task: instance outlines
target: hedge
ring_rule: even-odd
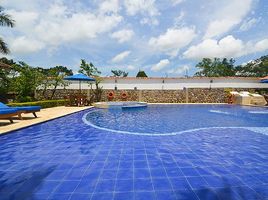
[[[67,100],[63,100],[65,99],[61,100],[52,100],[38,101],[32,102],[16,103],[9,103],[8,105],[12,107],[29,106],[41,106],[43,108],[47,108],[60,106],[64,106],[66,104]]]

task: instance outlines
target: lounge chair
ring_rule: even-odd
[[[11,108],[5,109],[7,108],[3,109],[0,108],[0,119],[6,119],[10,120],[11,123],[13,123],[12,117],[15,116],[19,115],[18,110],[16,109]]]
[[[32,106],[16,107],[10,107],[0,102],[0,108],[1,110],[6,109],[16,109],[18,113],[20,119],[22,119],[21,114],[24,113],[33,113],[34,117],[37,118],[36,112],[39,112],[41,108],[41,106]]]

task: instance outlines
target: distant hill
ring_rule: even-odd
[[[254,60],[253,60],[244,65],[237,66],[236,69],[236,75],[239,76],[243,76],[260,77],[267,76],[268,74],[268,55],[266,55]]]

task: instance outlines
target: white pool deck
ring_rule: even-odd
[[[0,134],[2,134],[10,132],[19,129],[23,128],[40,123],[51,120],[57,118],[67,115],[84,110],[92,107],[93,106],[81,107],[67,107],[61,106],[59,107],[55,107],[51,108],[41,109],[41,111],[36,113],[38,117],[39,118],[34,118],[33,114],[32,113],[26,114],[22,114],[23,120],[20,120],[16,117],[12,118],[14,119],[14,123],[10,123],[10,121],[8,120],[0,120]]]

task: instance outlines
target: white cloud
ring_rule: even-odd
[[[253,49],[255,53],[256,52],[262,52],[268,50],[268,39],[264,39],[260,41],[255,44]]]
[[[100,16],[89,13],[75,13],[71,16],[53,20],[41,20],[40,24],[36,28],[35,30],[39,38],[44,40],[52,44],[56,44],[68,41],[69,42],[77,41],[81,41],[94,38],[98,35],[109,31],[116,26],[122,19],[122,17],[116,14]]]
[[[49,48],[61,45],[67,42],[77,42],[86,41],[97,37],[98,35],[112,31],[123,19],[120,15],[113,13],[104,14],[102,13],[86,11],[76,12],[70,12],[73,11],[60,1],[57,1],[42,10],[32,11],[27,11],[9,10],[8,12],[13,16],[16,21],[16,25],[15,30],[21,35],[25,36],[25,38],[30,38],[41,43],[46,43],[49,47]]]
[[[42,50],[45,46],[45,44],[39,41],[27,38],[24,36],[23,36],[13,39],[11,43],[10,42],[10,47],[12,54],[24,54],[33,53]]]
[[[120,9],[119,0],[106,0],[104,1],[100,4],[99,9],[101,13],[117,13],[119,10]]]
[[[171,0],[172,5],[174,6],[179,4],[183,2],[184,1],[186,0]]]
[[[5,11],[10,15],[12,16],[12,20],[13,18],[16,22],[15,30],[22,30],[24,32],[31,32],[33,27],[37,21],[39,17],[39,14],[37,12],[31,11],[22,11],[10,10]]]
[[[154,49],[158,51],[163,52],[171,56],[176,56],[181,48],[185,47],[186,46],[193,40],[196,35],[194,29],[190,28],[180,28],[182,29],[176,28],[170,28],[163,34],[156,38],[154,37],[149,40],[149,45],[153,47]]]
[[[162,59],[164,60],[160,60],[159,63],[155,64],[151,69],[151,70],[156,72],[162,70],[163,69],[170,64],[170,61],[167,59]]]
[[[168,70],[167,73],[172,74],[179,74],[177,75],[185,74],[185,76],[190,69],[191,68],[187,65],[184,65],[175,69]]]
[[[122,52],[115,56],[112,60],[112,62],[116,63],[120,62],[126,58],[127,57],[128,57],[131,52],[132,51],[126,51]]]
[[[239,57],[250,54],[251,53],[262,52],[268,49],[268,39],[264,39],[255,43],[251,42],[244,43],[242,40],[235,38],[231,35],[225,37],[218,41],[213,39],[207,39],[200,43],[196,45],[192,46],[186,51],[183,53],[184,57],[194,59],[201,59],[206,57],[210,58],[217,57],[222,58],[226,57],[229,58],[233,57],[234,58]]]
[[[111,37],[117,39],[119,43],[122,43],[128,41],[133,37],[134,33],[132,30],[127,29],[123,29],[123,30],[118,31],[111,34]]]
[[[240,27],[241,32],[242,31],[246,31],[253,27],[259,20],[260,19],[252,18],[248,18],[250,19],[246,19],[242,24]]]
[[[159,14],[159,12],[155,5],[155,0],[125,0],[124,3],[128,15],[134,16],[138,13],[144,14],[148,14],[150,16],[155,16]]]
[[[217,13],[214,14],[214,18],[209,24],[204,37],[205,39],[210,38],[217,36],[219,36],[227,32],[240,23],[247,14],[251,11],[251,7],[253,0],[229,0],[227,1],[225,6],[223,6],[219,9],[217,9]]]
[[[125,0],[124,3],[125,8],[128,15],[133,16],[139,14],[146,16],[140,20],[140,24],[158,25],[159,22],[158,21],[155,17],[159,15],[160,15],[160,13],[157,8],[155,4],[155,0]]]

